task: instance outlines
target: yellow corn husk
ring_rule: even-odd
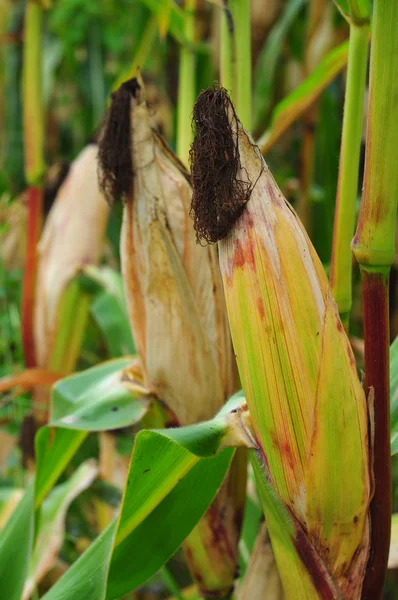
[[[236,182],[251,182],[251,195],[240,217],[232,223],[228,235],[219,241],[219,255],[231,332],[240,375],[259,446],[256,471],[272,543],[287,598],[309,598],[342,598],[359,599],[369,551],[369,521],[368,510],[371,491],[369,468],[366,398],[358,377],[351,347],[342,326],[323,267],[298,217],[283,196],[254,144],[237,119],[224,89],[203,92],[203,105],[198,100],[197,111],[203,106],[203,119],[195,111],[195,118],[202,129],[202,140],[208,133],[203,121],[210,121],[214,94],[223,95],[237,155]],[[194,142],[193,150],[193,180],[206,162]],[[217,206],[218,199],[209,197],[202,200]],[[194,185],[194,205],[198,206]],[[211,124],[220,127],[219,120]]]
[[[135,342],[146,376],[145,385],[153,389],[175,414],[181,426],[211,418],[236,389],[236,371],[228,325],[216,252],[214,248],[201,249],[196,243],[189,212],[192,193],[188,175],[182,165],[152,129],[145,99],[142,91],[140,96],[132,101],[131,123],[132,133],[132,158],[134,173],[133,196],[126,199],[121,237],[121,256],[128,308]]]
[[[179,425],[187,425],[212,417],[237,387],[237,373],[226,313],[216,248],[198,248],[189,213],[192,192],[188,172],[152,128],[142,80],[138,79],[125,83],[113,99],[117,104],[126,90],[130,118],[131,134],[128,146],[131,153],[133,179],[130,192],[125,191],[121,245],[121,260],[127,303],[134,341],[143,366],[145,386],[156,394],[174,414]],[[209,510],[183,545],[188,564],[200,590],[221,598],[232,587],[237,563],[237,549],[244,498],[236,489],[238,479],[245,486],[246,463],[241,465],[237,457],[232,471]],[[112,187],[120,172],[125,173],[128,166],[115,165],[111,176],[106,181],[106,166],[101,159],[114,149],[123,158],[118,132],[125,130],[126,122],[120,122],[125,106],[119,105],[116,111],[111,107],[100,147],[101,178],[107,194],[107,183]],[[112,126],[117,138],[113,143]]]
[[[39,244],[39,261],[34,322],[36,357],[38,366],[50,368],[56,335],[60,325],[60,313],[62,309],[62,300],[75,275],[85,266],[97,263],[101,255],[109,207],[99,189],[97,178],[97,145],[91,144],[82,151],[72,165],[67,177],[61,187],[46,222]],[[57,370],[64,373],[73,368],[74,357],[65,357],[61,364],[56,365]],[[72,307],[73,318],[77,323],[79,311],[82,306],[78,304]],[[72,340],[68,338],[63,345],[64,351]]]

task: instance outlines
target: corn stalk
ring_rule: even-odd
[[[330,279],[333,294],[338,306],[341,320],[347,332],[352,302],[352,256],[350,247],[355,225],[360,153],[362,134],[364,98],[366,83],[366,74],[368,54],[368,43],[370,24],[370,3],[365,0],[363,12],[358,13],[354,11],[345,15],[350,25],[350,35],[342,139],[341,143],[339,175],[334,224],[333,243]]]
[[[398,3],[393,0],[375,0],[372,39],[370,75],[370,102],[369,106],[363,195],[357,229],[353,244],[353,250],[361,270],[364,311],[365,373],[366,388],[374,394],[374,446],[373,457],[375,481],[375,490],[371,506],[372,534],[372,551],[368,565],[364,587],[364,598],[371,599],[381,598],[388,558],[391,521],[391,483],[389,393],[389,316],[388,305],[389,273],[394,257],[396,216],[398,193],[398,180],[395,157],[398,144]]]
[[[250,0],[230,0],[231,10],[235,29],[234,34],[234,38],[235,80],[233,89],[235,94],[235,102],[243,123],[246,128],[250,131],[252,127],[252,68],[251,43]]]
[[[44,119],[42,99],[42,63],[41,44],[42,10],[40,3],[34,0],[28,0],[25,15],[23,57],[23,100],[24,122],[25,174],[28,185],[28,211],[26,257],[23,282],[22,303],[22,335],[26,366],[33,368],[36,364],[33,331],[33,313],[35,301],[35,290],[37,270],[37,245],[42,224],[42,180],[44,173]]]
[[[189,126],[191,112],[195,97],[195,54],[192,47],[188,48],[181,46],[180,50],[179,73],[178,99],[177,120],[177,155],[184,165],[188,164],[189,149],[192,139],[192,132]],[[185,12],[185,23],[184,23],[186,39],[193,45],[195,41],[195,18],[196,0],[185,0],[184,4]]]

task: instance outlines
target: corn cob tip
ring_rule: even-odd
[[[227,91],[216,84],[200,93],[195,104],[193,114],[193,125],[196,130],[196,135],[190,151],[190,160],[192,176],[193,193],[191,205],[191,213],[198,243],[215,243],[226,236],[237,219],[241,216],[250,197],[254,184],[247,173],[245,179],[239,178],[238,173],[241,167],[238,144],[238,129],[241,125]],[[263,166],[260,160],[260,173]]]
[[[100,188],[108,202],[112,204],[131,194],[133,182],[133,173],[131,139],[131,103],[134,98],[139,104],[144,98],[142,79],[138,72],[138,76],[126,81],[112,95],[111,104],[108,111],[99,144],[98,159],[99,168],[98,172]]]

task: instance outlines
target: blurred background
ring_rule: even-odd
[[[54,0],[44,7],[41,29],[42,111],[44,120],[42,217],[44,224],[74,160],[87,145],[96,141],[113,91],[140,68],[146,85],[147,99],[158,130],[188,167],[187,148],[178,141],[192,139],[191,122],[177,120],[184,100],[184,82],[181,68],[182,52],[189,52],[194,96],[220,78],[220,54],[223,50],[220,24],[226,4],[220,0],[175,1],[171,0]],[[251,0],[251,108],[251,131],[283,193],[299,213],[325,267],[329,271],[342,125],[349,27],[331,0]],[[24,26],[25,0],[1,0],[0,11],[0,377],[19,375],[25,368],[21,331],[21,296],[26,257],[27,215],[27,181],[25,159],[27,139],[23,115],[30,98],[23,95]],[[115,297],[122,296],[119,257],[121,205],[110,207],[95,273],[81,272],[78,283],[88,301],[88,315],[74,362],[74,370],[85,369],[109,358],[134,352],[124,307],[113,313]],[[7,491],[25,486],[33,455],[33,440],[38,421],[34,417],[35,405],[45,401],[32,386],[20,381],[0,398],[0,512],[10,499]],[[118,492],[98,482],[73,502],[67,516],[66,533],[60,558],[67,564],[78,556],[93,536],[93,526],[85,508],[93,502],[106,501],[110,507],[118,501]],[[361,288],[358,268],[354,265],[354,300],[350,329],[359,364],[363,357]],[[397,255],[391,276],[390,312],[392,341],[398,333]],[[100,452],[96,436],[89,436],[75,461]],[[121,433],[117,439],[117,449],[121,460],[130,454],[131,442]],[[385,598],[398,598],[398,576],[391,570]],[[398,466],[394,460],[394,510],[398,509]],[[162,578],[150,584],[147,598],[153,586],[160,595],[167,589]],[[89,236],[95,220],[85,222],[82,235]],[[235,21],[234,36],[246,35]],[[187,574],[178,571],[178,576],[183,584]],[[124,331],[123,340],[114,333]]]

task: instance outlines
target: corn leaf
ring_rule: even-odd
[[[33,508],[34,486],[35,485],[31,484],[13,512],[0,534],[0,570],[1,592],[2,596],[8,600],[20,600],[24,584],[28,569],[29,559],[32,547],[34,528],[34,513]]]
[[[300,558],[297,548],[297,533],[291,516],[268,480],[267,474],[263,472],[263,457],[254,451],[251,454],[251,459],[258,486],[258,490],[265,514],[267,514],[267,522],[272,542],[273,550],[277,561],[279,572],[289,569],[289,578],[283,580],[286,597],[294,598],[298,588],[301,592],[301,598],[307,600],[319,597],[309,574]]]
[[[49,426],[41,428],[36,437],[36,450],[37,464],[35,504],[38,507],[57,480],[90,431],[109,430],[134,424],[142,418],[148,408],[149,400],[143,388],[138,385],[131,389],[121,379],[127,375],[132,357],[107,362],[59,381],[53,388],[52,393],[51,419]]]
[[[110,356],[115,358],[121,356],[134,353],[135,349],[127,316],[121,309],[116,299],[113,295],[106,293],[102,293],[94,301],[90,309],[92,315],[102,333],[109,352]]]
[[[48,426],[40,428],[35,440],[35,448],[37,463],[35,498],[35,507],[39,508],[42,502],[83,442],[87,435],[85,431],[76,431],[58,428],[53,430]]]
[[[63,542],[65,525],[65,518],[68,507],[75,498],[91,484],[98,473],[98,469],[95,461],[89,460],[82,464],[67,482],[56,487],[44,502],[38,532],[30,562],[28,578],[25,583],[22,600],[28,600],[37,584],[53,566]]]
[[[234,451],[226,446],[252,445],[240,415],[245,403],[241,393],[233,397],[211,421],[190,427],[153,431],[143,430],[136,436],[119,519],[112,522],[83,555],[45,596],[47,600],[74,599],[78,597],[95,600],[117,598],[140,585],[153,575],[177,549],[206,511],[221,485],[230,464]],[[33,484],[26,492],[0,536],[0,558],[4,557],[0,570],[8,573],[10,556],[16,577],[8,578],[7,598],[19,600],[26,576],[32,549],[34,506],[40,507],[45,497],[85,437],[88,432],[48,427],[41,428],[36,440],[37,476],[35,495]],[[157,540],[153,547],[147,543],[148,539]]]
[[[66,600],[79,597],[95,600],[118,598],[143,583],[156,572],[177,549],[199,520],[211,502],[223,480],[233,455],[231,448],[220,451],[228,434],[229,412],[242,402],[241,398],[233,398],[214,419],[198,426],[156,431],[141,431],[136,437],[124,496],[118,522],[114,521],[108,528],[45,596],[46,600]],[[109,571],[107,586],[105,582],[105,573]],[[155,544],[148,544],[148,540],[156,540]]]
[[[50,426],[84,431],[99,431],[116,429],[136,423],[143,417],[147,410],[149,403],[148,393],[143,386],[137,383],[133,391],[128,384],[129,370],[132,360],[132,357],[112,360],[61,380],[53,387]]]
[[[391,454],[393,455],[398,453],[398,337],[397,335],[390,348],[390,404],[391,426]]]
[[[256,66],[254,78],[255,83],[253,96],[254,106],[254,131],[264,123],[264,119],[267,114],[271,104],[274,80],[276,72],[276,68],[281,57],[283,45],[290,28],[304,4],[304,0],[290,0],[287,4],[280,17],[268,36],[259,56]]]
[[[111,357],[119,357],[128,354],[135,354],[135,348],[131,332],[128,316],[122,278],[120,274],[109,268],[104,268],[100,269],[96,267],[91,266],[84,272],[102,286],[104,291],[96,297],[91,306],[90,311],[102,334],[107,345]]]
[[[86,600],[104,600],[109,562],[109,555],[111,551],[117,523],[115,519],[108,527],[96,540],[81,557],[51,589],[43,598],[47,600],[62,600],[82,598]]]
[[[141,0],[142,2],[157,18],[161,35],[164,35],[169,32],[179,44],[189,45],[185,35],[184,15],[182,11],[173,1],[168,8],[165,0],[161,2],[157,0]],[[169,10],[169,14],[167,14],[167,9]]]
[[[359,25],[364,22],[369,21],[371,12],[371,7],[370,0],[333,0],[343,15],[348,21]]]
[[[338,74],[346,66],[348,58],[348,42],[344,42],[329,52],[309,76],[292,92],[275,107],[271,116],[271,121],[269,129],[257,142],[263,153],[268,152],[281,136],[311,105],[319,96],[327,86]]]

